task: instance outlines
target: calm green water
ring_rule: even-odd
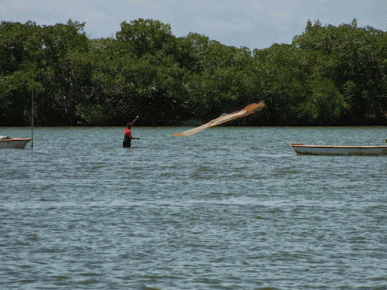
[[[133,136],[142,138],[131,142],[134,148],[122,148],[123,128],[35,128],[34,148],[21,150],[5,149],[0,151],[0,198],[0,289],[318,289],[387,289],[387,157],[350,157],[296,156],[289,143],[351,145],[383,145],[387,135],[387,128],[213,128],[185,138],[175,138],[170,135],[189,128],[133,128]],[[29,128],[0,128],[0,135],[30,137]]]

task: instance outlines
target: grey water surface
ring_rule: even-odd
[[[208,129],[189,137],[171,137],[172,133],[181,132],[190,128],[132,128],[133,136],[142,138],[132,141],[133,148],[122,148],[124,127],[34,128],[34,149],[0,149],[0,289],[387,289],[387,157],[362,157],[296,156],[289,143],[348,145],[383,145],[387,135],[386,127],[324,128],[253,127],[249,128],[221,127]],[[30,137],[29,128],[3,128],[0,134],[16,137]]]

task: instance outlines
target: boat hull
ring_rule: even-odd
[[[22,149],[26,146],[28,142],[32,140],[32,138],[14,138],[10,139],[4,139],[0,140],[0,149],[7,149],[11,148],[18,149]]]
[[[387,146],[348,146],[326,145],[311,145],[295,144],[291,144],[291,146],[295,151],[299,155],[321,155],[344,156],[382,156],[387,155]]]

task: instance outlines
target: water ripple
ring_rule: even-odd
[[[121,148],[123,128],[38,128],[35,133],[34,150],[0,150],[2,187],[0,209],[0,280],[4,288],[39,289],[49,288],[90,289],[253,289],[387,289],[387,245],[386,174],[387,158],[296,156],[288,144],[292,142],[318,143],[322,140],[348,142],[355,140],[363,145],[374,143],[384,132],[385,128],[224,128],[209,129],[189,138],[173,138],[169,136],[182,128],[134,128],[135,134],[142,139],[133,141],[135,148]],[[24,128],[8,128],[13,131],[5,134],[22,136]]]

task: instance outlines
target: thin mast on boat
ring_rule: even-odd
[[[33,148],[33,125],[34,121],[33,117],[34,113],[33,98],[33,93],[34,91],[32,87],[32,91],[31,106],[31,139],[32,137],[31,142],[31,148]]]

